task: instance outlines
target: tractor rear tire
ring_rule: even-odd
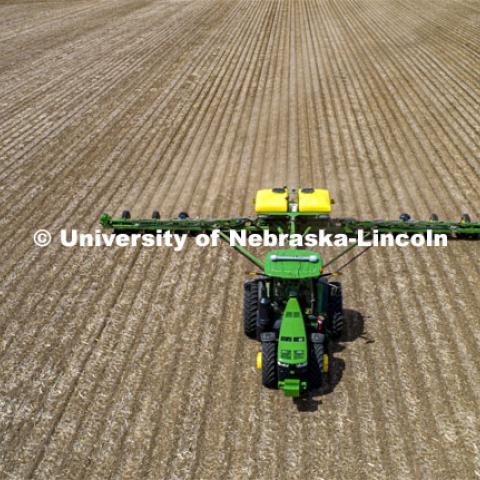
[[[329,312],[329,326],[332,336],[336,339],[340,338],[343,332],[344,326],[343,312],[343,308],[342,287],[340,282],[330,282],[329,301],[330,305]]]
[[[312,342],[310,351],[309,360],[308,389],[316,389],[320,388],[322,384],[323,374],[323,366],[324,344],[323,342]]]
[[[266,388],[273,389],[278,389],[278,380],[277,357],[277,343],[268,341],[269,342],[262,342],[262,383]]]
[[[342,335],[344,327],[343,311],[338,311],[333,314],[332,325],[332,334],[335,339],[339,339]]]
[[[244,282],[244,299],[243,314],[244,332],[247,337],[255,339],[257,338],[257,321],[259,301],[259,285],[260,279],[255,279]]]

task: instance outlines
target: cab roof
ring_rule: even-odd
[[[266,275],[273,277],[277,277],[287,279],[297,279],[317,277],[321,274],[323,263],[320,254],[316,252],[307,250],[288,249],[282,250],[273,250],[267,253],[265,260],[264,269]]]

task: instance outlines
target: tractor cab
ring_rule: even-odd
[[[270,304],[270,311],[260,309],[260,323],[268,324],[265,314],[269,319],[273,314],[274,320],[274,326],[279,329],[283,313],[290,298],[295,298],[299,305],[302,314],[311,315],[318,309],[318,291],[317,284],[322,271],[323,262],[319,253],[306,250],[286,249],[284,250],[274,250],[268,253],[265,260],[265,287],[261,293],[260,304]],[[268,297],[269,300],[262,301],[262,297]]]
[[[314,251],[292,249],[274,250],[267,254],[265,262],[263,287],[260,292],[260,324],[266,315],[269,319],[273,314],[275,321],[275,327],[279,328],[283,313],[290,299],[295,298],[299,305],[300,311],[307,319],[313,315],[319,315],[326,310],[328,283],[321,275],[323,270],[323,263],[320,254]],[[264,308],[268,303],[270,312]],[[266,318],[263,323],[267,323]]]

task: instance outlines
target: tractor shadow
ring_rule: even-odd
[[[294,401],[299,412],[313,412],[317,411],[322,402],[318,397],[324,396],[333,392],[342,379],[343,373],[346,367],[343,359],[337,357],[336,354],[343,351],[347,348],[347,343],[355,341],[359,338],[363,338],[367,344],[375,342],[365,332],[365,323],[364,316],[358,311],[348,309],[344,309],[344,328],[342,336],[333,342],[332,355],[329,367],[330,371],[322,386],[318,389],[308,392]]]

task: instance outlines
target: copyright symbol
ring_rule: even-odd
[[[34,234],[33,236],[34,244],[40,247],[45,247],[49,245],[51,243],[52,237],[49,231],[45,230],[37,230]]]

